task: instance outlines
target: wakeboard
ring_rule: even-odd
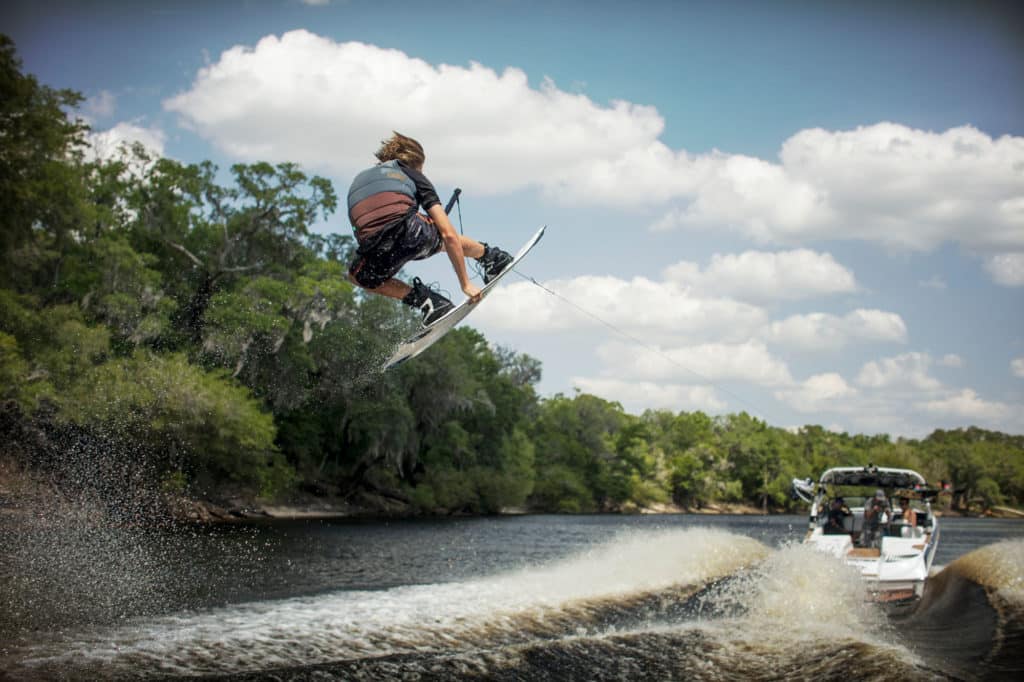
[[[392,368],[420,354],[439,340],[467,316],[506,275],[510,273],[543,236],[546,226],[542,226],[518,251],[509,265],[493,279],[481,288],[481,298],[474,304],[467,298],[443,317],[428,326],[424,327],[409,339],[398,346],[391,357],[384,365],[385,370]]]

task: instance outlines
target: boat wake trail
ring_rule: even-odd
[[[957,677],[969,678],[979,675],[1008,679],[1024,677],[1024,541],[1014,540],[989,545],[958,558],[929,580],[919,606],[899,627],[911,646],[938,667]]]
[[[800,544],[773,550],[748,537],[711,529],[626,532],[587,552],[554,563],[457,583],[410,586],[377,591],[351,591],[247,604],[128,623],[123,626],[57,635],[17,652],[16,678],[98,679],[181,676],[215,679],[481,679],[510,680],[659,678],[708,680],[816,678],[873,679],[927,679],[1004,677],[1021,670],[1024,542],[998,543],[959,558],[938,575],[913,614],[896,619],[868,600],[858,572],[832,557]]]
[[[256,602],[197,613],[145,619],[117,628],[99,628],[32,644],[27,651],[17,652],[22,672],[43,675],[59,671],[110,678],[147,673],[169,675],[203,675],[304,666],[325,662],[438,651],[447,652],[519,644],[545,638],[601,633],[668,609],[710,581],[731,574],[767,555],[768,549],[754,539],[718,531],[697,529],[624,534],[581,555],[544,566],[460,583],[409,586],[377,591],[348,591],[274,601]]]

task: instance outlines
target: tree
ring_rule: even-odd
[[[67,184],[66,180],[70,171],[68,161],[82,148],[85,125],[78,119],[70,120],[65,110],[76,106],[83,97],[70,90],[56,90],[39,84],[34,77],[21,72],[21,61],[17,58],[13,41],[8,36],[0,34],[0,246],[5,254],[31,240],[37,228],[68,227],[61,215],[74,203],[67,194],[76,183]]]
[[[673,501],[685,507],[699,507],[710,500],[712,496],[711,488],[707,485],[712,463],[709,459],[705,461],[711,450],[704,446],[710,442],[713,434],[711,419],[701,412],[674,414],[666,410],[646,410],[640,418],[645,426],[647,440],[657,467],[660,486]]]
[[[954,486],[953,506],[966,510],[974,503],[979,502],[983,508],[1006,503],[1020,503],[1021,473],[1024,468],[1024,437],[1007,435],[972,427],[967,429],[947,430],[936,430],[923,441],[923,446],[935,457],[944,463]]]
[[[82,96],[70,90],[56,90],[40,84],[33,76],[23,74],[11,39],[0,33],[0,285],[24,288],[36,283],[33,278],[40,275],[43,284],[59,283],[60,259],[65,249],[73,243],[73,233],[82,229],[87,221],[84,181],[81,163],[86,127],[80,119],[70,119],[67,111],[81,102]]]
[[[743,412],[725,417],[720,421],[716,430],[722,447],[726,450],[730,462],[734,465],[736,474],[742,485],[743,495],[746,499],[757,499],[761,503],[763,512],[767,514],[769,502],[773,497],[772,483],[780,474],[781,454],[780,439],[775,429],[769,429],[766,423]]]
[[[533,499],[545,508],[567,511],[593,511],[615,507],[621,500],[621,480],[613,471],[616,459],[615,438],[626,418],[621,405],[587,394],[578,394],[571,399],[559,394],[542,402],[531,430],[536,449],[538,472]]]
[[[59,398],[62,418],[95,428],[119,441],[132,443],[140,450],[154,455],[161,471],[184,470],[202,486],[209,488],[224,479],[257,487],[266,483],[265,468],[273,461],[275,429],[272,418],[244,387],[240,387],[222,372],[206,372],[192,364],[182,354],[162,355],[141,352],[95,366],[67,388]]]
[[[134,250],[124,233],[108,232],[93,240],[80,243],[68,253],[65,263],[65,275],[61,287],[69,300],[75,302],[91,320],[105,324],[111,331],[117,345],[125,347],[128,351],[136,345],[155,342],[169,333],[173,316],[177,309],[176,302],[164,293],[162,275],[153,268],[155,258],[148,254],[141,254]]]
[[[184,325],[193,342],[202,336],[205,314],[212,298],[234,277],[268,275],[295,270],[308,260],[309,227],[319,215],[325,219],[336,209],[337,199],[330,182],[320,177],[309,178],[293,164],[235,164],[231,170],[236,184],[233,188],[216,184],[217,167],[209,162],[188,166],[160,158],[135,186],[130,204],[137,217],[133,232],[137,247],[158,254],[161,271],[171,274],[185,272],[187,286],[179,290]]]
[[[494,353],[501,367],[501,372],[507,376],[513,384],[519,387],[523,387],[536,385],[541,379],[542,373],[540,361],[524,353],[518,353],[513,349],[499,346],[494,349]]]

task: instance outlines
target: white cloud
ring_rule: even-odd
[[[1012,287],[1024,286],[1024,252],[999,254],[989,257],[984,266],[995,282],[1003,286]]]
[[[160,129],[143,127],[131,122],[121,122],[107,130],[88,134],[88,140],[94,157],[101,159],[112,159],[119,156],[122,145],[139,142],[155,156],[163,156],[166,136]]]
[[[832,132],[819,129],[802,131],[783,144],[781,162],[793,178],[808,180],[827,193],[836,221],[821,227],[834,237],[837,230],[852,229],[858,237],[918,249],[928,249],[950,239],[982,247],[994,248],[1024,240],[1019,228],[1024,220],[1024,206],[1018,204],[1023,187],[1017,165],[1024,159],[1024,138],[1005,136],[996,140],[969,125],[937,133],[919,130],[892,123],[883,123],[850,131]]]
[[[301,0],[302,4],[310,6],[326,6],[330,4],[331,0]]]
[[[911,352],[875,361],[870,361],[863,365],[856,381],[860,386],[876,389],[908,389],[918,391],[935,390],[941,388],[941,383],[927,373],[933,361],[928,353]]]
[[[116,96],[108,90],[102,90],[96,95],[87,99],[85,103],[85,109],[91,117],[105,118],[113,115],[116,108]]]
[[[585,96],[563,91],[547,80],[538,88],[531,87],[524,71],[510,67],[500,74],[479,64],[435,66],[401,52],[355,42],[337,43],[303,30],[263,38],[252,48],[237,46],[221,54],[218,61],[200,70],[191,89],[164,102],[167,109],[179,113],[187,124],[231,154],[242,159],[292,160],[346,174],[371,163],[378,141],[394,128],[418,138],[427,150],[427,171],[435,181],[451,178],[478,192],[510,191],[534,184],[554,189],[571,185],[601,157],[619,158],[651,144],[661,132],[665,124],[654,108],[619,102],[600,107]]]
[[[949,397],[923,402],[920,406],[927,412],[971,421],[998,422],[1011,416],[1014,408],[1004,403],[982,400],[973,389],[964,389]]]
[[[775,390],[774,397],[799,412],[812,415],[812,419],[819,422],[839,416],[845,423],[844,430],[921,437],[939,427],[951,428],[974,424],[1015,432],[1024,425],[1024,410],[1006,403],[984,400],[971,388],[949,389],[927,376],[921,366],[929,364],[926,354],[908,354],[879,363],[868,363],[871,381],[865,381],[864,371],[858,380],[859,388],[851,387],[839,373],[829,372],[814,375],[794,387]]]
[[[713,413],[720,413],[726,409],[727,404],[717,398],[714,390],[708,387],[683,385],[668,383],[623,380],[607,378],[596,378],[574,377],[572,383],[582,391],[621,403],[626,411],[637,414],[646,409],[667,409],[674,412],[698,410]]]
[[[729,299],[701,297],[670,282],[657,282],[641,277],[626,280],[610,276],[582,276],[571,279],[546,281],[542,285],[559,295],[554,296],[528,282],[515,282],[494,292],[476,315],[477,322],[491,327],[532,331],[558,331],[600,328],[606,323],[628,334],[640,334],[654,342],[665,339],[717,339],[725,341],[746,338],[765,323],[765,313],[758,307]]]
[[[943,290],[947,289],[947,284],[942,278],[936,275],[926,280],[922,280],[918,282],[920,287],[938,290]]]
[[[856,341],[905,343],[907,339],[907,327],[899,314],[873,309],[857,309],[841,317],[824,313],[811,313],[791,316],[783,320],[773,322],[762,331],[762,336],[773,343],[802,350],[836,350]]]
[[[955,354],[945,354],[938,362],[939,365],[951,368],[962,368],[964,363],[961,357]]]
[[[1011,371],[1014,376],[1020,378],[1024,378],[1024,357],[1020,357],[1018,358],[1014,358],[1011,362]]]
[[[848,131],[801,130],[783,144],[779,164],[727,155],[676,160],[677,171],[685,172],[708,166],[706,174],[694,173],[693,183],[673,195],[682,201],[653,226],[660,229],[729,227],[761,242],[791,243],[813,239],[851,239],[871,241],[914,250],[930,250],[947,241],[957,241],[981,251],[1024,248],[1024,183],[1018,170],[1024,162],[1024,138],[1008,136],[995,139],[970,126],[961,126],[938,134],[893,123],[881,123]]]
[[[794,243],[815,239],[857,239],[925,250],[955,240],[981,252],[1024,251],[1024,188],[1018,168],[1024,161],[1024,138],[1005,136],[995,139],[968,125],[934,133],[887,122],[846,131],[803,130],[784,142],[778,163],[718,152],[696,155],[672,149],[659,140],[666,123],[655,108],[618,100],[603,106],[580,94],[560,90],[550,79],[531,87],[525,72],[511,67],[499,73],[480,64],[436,66],[397,51],[359,43],[338,43],[301,29],[225,51],[216,62],[200,70],[191,88],[164,103],[188,125],[233,156],[244,160],[295,161],[345,176],[371,161],[376,142],[395,128],[419,138],[428,151],[428,173],[437,181],[458,181],[475,191],[504,192],[535,186],[569,203],[663,206],[666,214],[657,227],[730,228],[763,242]]]
[[[715,254],[704,271],[694,263],[684,261],[665,269],[665,279],[702,290],[754,301],[789,300],[856,291],[857,285],[853,273],[835,261],[831,254],[800,249],[780,252],[747,251],[739,254]]]
[[[607,374],[620,378],[664,381],[683,380],[703,383],[727,380],[740,380],[763,386],[783,386],[791,384],[793,380],[785,363],[771,355],[763,344],[756,340],[733,344],[711,343],[685,347],[660,349],[657,353],[650,349],[616,342],[604,344],[597,351]]]
[[[936,363],[929,354],[916,352],[865,363],[852,387],[839,373],[829,372],[814,375],[797,385],[776,390],[774,396],[797,411],[813,415],[819,421],[839,416],[851,431],[921,437],[938,427],[951,428],[975,424],[1017,433],[1024,424],[1024,409],[1011,404],[983,399],[973,388],[949,388],[928,374],[933,363],[957,368],[963,364],[958,355],[948,354]]]
[[[848,403],[858,395],[858,391],[852,387],[837,373],[831,372],[811,376],[803,382],[794,388],[776,391],[775,397],[800,412],[809,413],[827,411],[836,411],[843,412],[848,410]]]

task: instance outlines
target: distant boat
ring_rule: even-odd
[[[816,483],[809,479],[793,479],[793,495],[810,503],[809,526],[804,542],[840,558],[858,569],[868,585],[869,596],[873,601],[904,604],[916,602],[921,596],[932,565],[939,538],[939,524],[932,511],[930,502],[937,494],[919,473],[908,469],[884,468],[871,465],[863,467],[840,467],[826,470]]]

